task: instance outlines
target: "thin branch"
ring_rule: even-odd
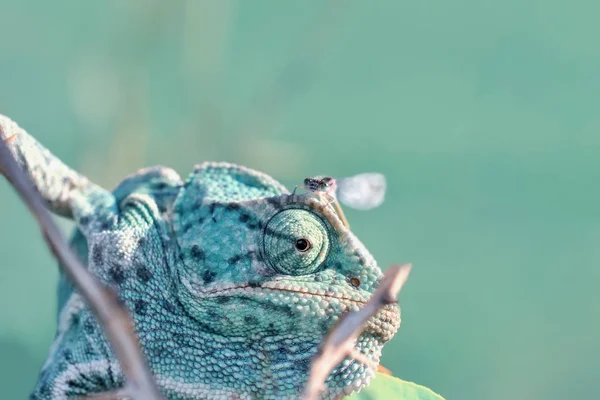
[[[365,306],[358,311],[347,314],[328,335],[325,339],[319,353],[313,361],[309,378],[303,396],[303,400],[316,400],[323,389],[325,381],[333,369],[347,357],[352,357],[356,354],[355,347],[356,341],[362,332],[368,320],[373,316],[383,307],[397,302],[397,295],[406,281],[410,272],[411,264],[404,265],[393,265],[388,268],[379,286]]]
[[[138,400],[158,400],[163,399],[148,368],[134,331],[133,323],[126,309],[119,304],[115,293],[97,281],[69,247],[47,209],[43,200],[30,180],[21,169],[13,157],[7,146],[2,139],[2,128],[0,125],[0,170],[11,183],[37,220],[49,247],[62,266],[64,272],[82,296],[103,328],[126,377],[126,389],[132,398]]]

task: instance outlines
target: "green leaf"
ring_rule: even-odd
[[[387,375],[376,372],[376,376],[372,379],[370,384],[359,392],[345,398],[345,400],[364,400],[387,399],[414,400],[444,400],[443,398],[432,391],[428,388]]]

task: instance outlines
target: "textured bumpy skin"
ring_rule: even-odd
[[[161,167],[145,169],[127,178],[111,193],[97,186],[64,165],[9,119],[0,116],[3,136],[20,165],[31,178],[53,212],[72,217],[78,226],[71,244],[91,271],[104,283],[115,288],[133,316],[138,335],[151,368],[163,393],[170,399],[203,399],[207,398],[272,399],[298,398],[308,377],[311,360],[327,332],[345,312],[358,309],[371,296],[382,275],[374,259],[354,235],[344,227],[330,205],[311,195],[290,195],[287,189],[269,176],[241,166],[224,163],[203,163],[183,182],[173,170]],[[97,322],[81,298],[61,276],[58,287],[59,307],[57,334],[31,398],[36,399],[64,399],[121,388],[124,376]],[[371,320],[356,347],[377,365],[383,344],[391,339],[400,325],[399,307],[395,305],[384,308]],[[348,358],[329,375],[323,398],[339,398],[366,385],[374,372],[367,366]]]

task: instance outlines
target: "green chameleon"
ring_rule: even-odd
[[[85,264],[103,283],[116,289],[132,316],[142,348],[162,393],[170,399],[299,398],[307,380],[312,359],[329,330],[343,314],[361,307],[375,290],[383,273],[362,243],[342,223],[328,202],[310,194],[293,195],[272,177],[239,165],[209,162],[198,165],[184,182],[174,170],[160,166],[144,169],[126,178],[110,193],[63,164],[9,118],[0,116],[1,137],[54,213],[73,219],[77,227],[70,244]],[[58,319],[56,336],[32,394],[31,399],[63,399],[112,390],[124,386],[124,376],[101,329],[81,297],[61,275],[58,285]],[[340,398],[367,385],[379,360],[383,345],[393,337],[400,325],[400,308],[392,304],[379,311],[369,322],[355,347],[373,362],[369,366],[348,358],[329,375],[322,398]]]

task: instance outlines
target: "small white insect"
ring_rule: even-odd
[[[304,179],[304,185],[298,187],[317,193],[323,193],[333,201],[337,199],[343,204],[355,209],[362,210],[367,210],[380,206],[384,200],[386,188],[386,181],[385,176],[379,173],[364,173],[349,177],[337,179],[327,176],[317,176]]]

